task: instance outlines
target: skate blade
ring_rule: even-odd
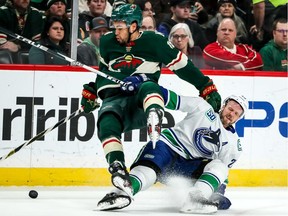
[[[131,202],[126,198],[124,198],[120,197],[115,200],[115,203],[111,204],[110,202],[104,202],[100,204],[98,204],[97,208],[95,210],[99,211],[103,211],[114,210],[121,209],[127,207]]]
[[[151,126],[151,131],[150,138],[152,142],[153,149],[157,148],[156,147],[156,144],[159,139],[160,135],[156,130],[156,121],[158,125],[159,121],[159,120],[156,113],[150,113],[153,114],[151,120],[151,122],[149,122]]]
[[[131,187],[125,187],[123,181],[124,180],[120,177],[114,177],[113,180],[113,182],[112,182],[115,187],[121,190],[127,194],[131,199],[132,200],[134,200],[132,189]]]

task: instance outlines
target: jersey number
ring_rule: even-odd
[[[228,167],[231,168],[236,161],[236,159],[232,159],[230,164],[228,164]]]

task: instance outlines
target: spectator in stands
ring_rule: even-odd
[[[191,7],[190,19],[200,24],[200,25],[206,23],[208,20],[208,14],[204,8],[200,1],[190,1],[192,2]]]
[[[202,50],[208,43],[208,42],[204,33],[201,27],[198,23],[193,21],[189,19],[191,11],[191,2],[188,0],[170,0],[170,8],[172,13],[172,17],[168,19],[162,21],[157,29],[157,31],[163,33],[167,38],[169,34],[172,27],[178,23],[186,23],[189,27],[190,31],[193,32],[193,36],[194,40],[196,46],[200,46]]]
[[[154,0],[152,5],[153,5],[154,12],[155,14],[156,26],[158,27],[160,23],[161,22],[171,17],[170,2],[167,0]]]
[[[211,43],[216,41],[216,35],[219,23],[225,18],[228,17],[234,20],[234,21],[236,25],[237,33],[236,42],[239,43],[249,43],[248,36],[248,32],[246,28],[245,24],[241,18],[236,14],[236,8],[237,4],[236,0],[218,0],[218,12],[206,25],[206,30],[205,30],[208,41]]]
[[[47,3],[47,10],[45,15],[48,16],[58,16],[60,18],[64,19],[68,19],[66,12],[67,0],[48,0]]]
[[[100,57],[99,48],[99,44],[101,36],[107,32],[108,32],[108,25],[106,19],[102,17],[95,17],[92,21],[90,28],[91,29],[89,34],[90,34],[77,48],[77,60],[82,63],[88,65],[93,66],[97,66],[99,65]]]
[[[109,22],[109,17],[104,14],[105,8],[106,8],[107,0],[87,0],[87,4],[89,9],[89,11],[85,11],[79,14],[79,23],[78,23],[81,35],[81,39],[83,40],[89,36],[90,28],[89,30],[90,22],[91,24],[93,18],[98,17],[104,17],[107,21],[108,24]]]
[[[153,7],[151,1],[147,0],[135,0],[134,3],[135,4],[137,4],[140,8],[142,11],[142,15],[143,17],[148,16],[153,16],[155,15]]]
[[[43,23],[42,14],[36,9],[30,7],[30,0],[23,1],[21,0],[7,0],[6,5],[0,8],[0,26],[12,32],[20,35],[31,40],[35,40],[36,41],[40,39],[41,32],[43,28]],[[11,38],[4,33],[0,32],[0,49],[6,49],[10,51],[15,53],[20,50],[29,50],[30,45],[26,44]]]
[[[193,62],[196,67],[200,68],[204,68],[205,64],[204,65],[204,60],[202,56],[202,51],[200,47],[194,46],[194,41],[188,25],[184,23],[179,23],[175,25],[174,25],[171,30],[168,38],[176,48],[188,56],[189,59]]]
[[[236,26],[234,20],[230,18],[224,18],[219,24],[217,32],[217,41],[210,44],[206,46],[203,52],[204,59],[206,64],[210,66],[214,69],[244,70],[260,70],[263,65],[261,55],[254,50],[246,44],[235,44],[237,32]]]
[[[268,0],[270,1],[262,0],[252,0],[253,4],[253,10],[255,25],[251,27],[250,31],[252,32],[250,33],[256,33],[259,40],[263,40],[263,36],[264,30],[268,32],[270,28],[271,29],[272,24],[275,18],[287,18],[287,4],[288,4],[286,0]]]
[[[255,25],[254,25],[250,28],[250,32],[255,35],[255,39],[258,41],[253,41],[253,46],[257,49],[259,49],[272,38],[272,25],[274,20],[280,18],[286,18],[287,20],[287,4],[288,6],[287,0],[252,0],[253,4],[253,11],[254,21]]]
[[[66,31],[64,27],[63,20],[57,17],[49,17],[45,22],[43,31],[41,34],[41,39],[39,43],[52,50],[56,52],[61,53],[65,55],[67,55],[67,51],[65,50],[66,46],[65,35]],[[68,63],[64,59],[51,54],[33,46],[30,50],[29,53],[29,63],[32,64],[40,64],[61,65],[67,65]]]
[[[153,16],[145,16],[144,18],[143,16],[142,25],[140,28],[141,31],[156,31],[156,22]]]
[[[70,42],[71,40],[70,36],[71,32],[71,20],[66,12],[67,0],[48,0],[47,3],[47,11],[45,12],[46,18],[48,18],[52,16],[56,16],[61,19],[62,19],[63,23],[64,26],[66,30],[65,35],[65,41],[67,42],[66,47],[67,45],[67,49],[69,49]]]
[[[288,71],[287,65],[288,61],[287,43],[288,31],[288,23],[287,19],[283,18],[278,18],[280,19],[275,20],[273,24],[273,39],[268,42],[260,51],[264,65],[262,70],[269,71]]]
[[[49,0],[31,0],[31,1],[30,5],[35,8],[36,8],[43,13],[45,13],[45,10],[46,12],[48,8],[47,7],[47,2],[48,4]],[[64,5],[66,5],[66,12],[69,12],[67,11],[71,12],[71,4],[72,0],[65,0],[68,2]]]

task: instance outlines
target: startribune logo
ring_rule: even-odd
[[[15,140],[15,135],[21,140],[28,140],[40,133],[50,126],[55,122],[59,121],[79,109],[79,98],[69,98],[61,97],[56,105],[57,109],[49,109],[45,108],[47,103],[44,97],[16,97],[16,105],[11,108],[7,108],[3,109],[3,118],[2,127],[3,129],[0,133],[1,141],[8,141]],[[85,142],[91,140],[97,133],[97,112],[88,114],[82,113],[74,117],[66,124],[61,125],[55,129],[54,134],[58,137],[53,141],[72,141],[77,140]],[[125,132],[123,139],[129,142],[133,141],[133,133],[138,135],[137,139],[141,142],[147,142],[147,128],[143,128],[138,131],[133,131]],[[163,128],[173,127],[175,124],[175,119],[169,112],[165,112],[165,123],[163,124]],[[39,141],[45,141],[46,135],[36,140]],[[22,133],[17,133],[19,127],[23,128]],[[13,127],[17,123],[17,128]],[[83,128],[79,127],[83,125]],[[80,121],[82,122],[80,126]]]

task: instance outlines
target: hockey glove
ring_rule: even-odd
[[[89,113],[100,107],[100,105],[97,101],[97,93],[94,87],[95,83],[93,82],[88,83],[90,84],[85,84],[83,85],[84,89],[82,91],[82,95],[81,104],[83,109],[85,113]]]
[[[216,86],[214,85],[212,80],[210,79],[208,83],[204,84],[206,85],[200,89],[200,96],[206,100],[213,108],[215,112],[219,112],[219,111],[221,107],[221,97],[217,90]]]
[[[133,94],[138,91],[139,88],[142,83],[146,81],[150,80],[145,74],[141,74],[139,75],[129,76],[123,79],[123,81],[127,84],[122,86],[121,85],[121,90],[126,93],[131,94]]]

